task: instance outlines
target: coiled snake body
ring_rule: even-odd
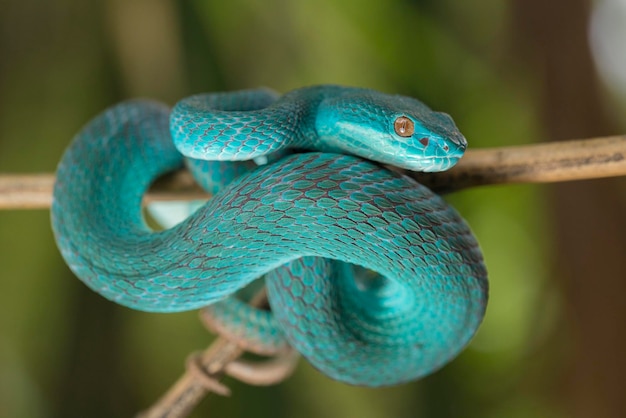
[[[487,277],[479,247],[468,226],[439,196],[412,180],[376,163],[385,163],[414,170],[435,171],[450,168],[462,154],[467,144],[448,116],[434,112],[417,100],[354,88],[321,86],[297,90],[279,97],[267,90],[201,95],[182,100],[171,112],[163,105],[146,101],[131,101],[110,108],[87,125],[72,142],[59,164],[51,214],[53,228],[60,251],[74,273],[92,289],[115,302],[140,310],[166,312],[194,309],[218,302],[259,277],[265,276],[273,317],[229,298],[212,306],[224,325],[242,337],[272,345],[283,337],[321,371],[338,380],[372,387],[408,381],[434,371],[459,353],[475,333],[484,315],[487,299]],[[215,195],[184,222],[164,231],[152,231],[146,226],[141,209],[142,196],[157,176],[180,167],[185,160],[200,182]],[[252,168],[250,159],[265,159],[270,163]],[[310,151],[288,155],[289,148]]]

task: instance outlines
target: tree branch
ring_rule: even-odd
[[[211,391],[224,395],[229,395],[229,390],[218,382],[223,376],[227,366],[243,354],[244,350],[235,343],[220,335],[208,348],[201,353],[188,359],[186,371],[155,404],[145,411],[139,414],[137,418],[182,418],[188,416],[200,401]],[[263,288],[250,301],[251,306],[259,308],[268,306],[266,292]]]
[[[436,192],[449,192],[471,187],[486,185],[512,183],[535,183],[556,182],[626,175],[626,135],[519,146],[469,150],[456,166],[446,172],[432,173],[403,172],[429,187]],[[37,209],[48,208],[51,204],[54,179],[53,174],[19,175],[5,174],[0,176],[0,209]],[[206,199],[210,197],[198,187],[189,173],[182,170],[159,179],[146,195],[144,202],[178,200]]]
[[[531,145],[469,150],[456,166],[446,172],[430,173],[404,172],[439,193],[455,191],[476,186],[511,183],[535,183],[558,182],[626,175],[626,135],[536,144]]]
[[[31,174],[27,175],[11,174],[0,174],[0,209],[42,209],[50,207],[52,200],[52,192],[55,178],[53,174]],[[144,198],[144,204],[156,201],[175,201],[199,199],[206,199],[211,197],[197,185],[189,172],[181,170],[162,177],[154,183]]]

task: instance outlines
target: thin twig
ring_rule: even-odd
[[[510,183],[533,183],[556,182],[626,175],[626,135],[509,147],[469,150],[456,166],[449,171],[438,173],[406,173],[438,192],[446,192],[484,185]],[[53,174],[19,175],[5,174],[0,176],[0,209],[38,209],[50,207],[54,178]],[[208,197],[195,183],[188,172],[181,171],[166,176],[155,183],[146,196],[145,202],[154,201],[204,199]]]
[[[54,182],[54,174],[31,174],[27,175],[13,174],[0,174],[0,209],[44,209],[50,207],[52,200],[52,193]],[[156,201],[176,201],[200,199],[205,200],[210,196],[197,185],[189,172],[182,170],[165,176],[156,181],[144,198],[144,204]]]
[[[211,390],[211,386],[204,383],[201,377],[188,367],[186,371],[172,387],[152,406],[137,417],[142,418],[180,418],[188,416],[196,406]],[[236,344],[220,336],[204,351],[197,358],[200,366],[207,379],[214,379],[216,383],[223,376],[226,366],[243,354],[244,350]],[[264,288],[249,302],[251,306],[259,308],[267,305],[267,297]]]
[[[520,146],[469,150],[456,166],[446,172],[436,173],[406,173],[437,192],[449,192],[477,186],[509,183],[535,183],[558,182],[606,177],[622,176],[626,175],[626,135],[618,136],[566,141]]]

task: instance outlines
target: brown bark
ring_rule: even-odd
[[[624,190],[624,181],[619,179],[580,182],[550,186],[548,196],[556,248],[555,273],[564,294],[567,326],[571,339],[571,357],[558,394],[568,409],[568,417],[621,417],[626,413],[626,362],[623,357],[626,350],[626,305],[623,299],[626,289],[626,200],[620,197]],[[603,102],[587,39],[590,2],[586,0],[515,0],[516,38],[537,71],[541,82],[541,117],[548,137],[556,140],[593,135],[603,135],[613,130],[603,106]]]

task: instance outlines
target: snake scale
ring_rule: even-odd
[[[121,103],[103,112],[79,132],[65,153],[58,167],[51,213],[53,230],[59,249],[73,272],[89,287],[110,300],[135,309],[158,312],[190,310],[210,305],[219,324],[241,339],[269,348],[286,340],[322,372],[335,379],[356,385],[385,386],[413,380],[436,370],[456,356],[472,338],[484,316],[488,292],[487,275],[478,243],[463,219],[443,199],[415,181],[381,164],[389,164],[411,170],[438,171],[453,166],[466,149],[466,142],[448,115],[433,111],[415,99],[364,89],[325,85],[298,89],[280,96],[266,89],[196,95],[182,100],[172,110],[156,102],[137,100]],[[157,177],[186,165],[213,197],[183,222],[162,231],[151,230],[146,224],[141,207],[142,195]],[[231,295],[261,277],[265,280],[272,312],[255,310]]]

